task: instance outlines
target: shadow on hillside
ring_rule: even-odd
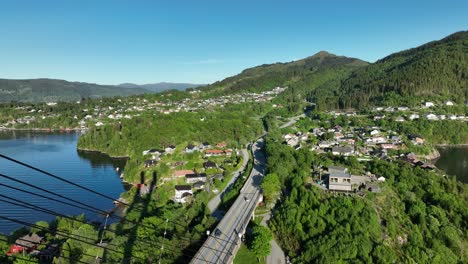
[[[127,207],[126,212],[127,215],[135,210],[138,210],[140,214],[138,218],[132,221],[138,223],[142,222],[143,218],[149,213],[148,211],[149,205],[151,201],[152,194],[156,187],[157,177],[156,171],[152,175],[151,181],[148,188],[148,193],[142,193],[142,187],[138,188],[137,191],[133,197],[132,203]],[[118,234],[125,234],[128,239],[125,245],[123,254],[122,263],[127,264],[133,263],[132,259],[134,258],[134,248],[137,237],[138,225],[136,224],[130,227],[131,228],[126,228],[126,222],[121,222],[117,225],[116,232]],[[141,171],[139,184],[145,184],[145,172]],[[103,258],[103,263],[107,263],[107,251],[104,251]],[[152,263],[148,259],[147,263]],[[140,258],[139,262],[143,261]]]

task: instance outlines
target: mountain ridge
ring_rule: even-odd
[[[94,98],[120,96],[127,96],[148,93],[152,92],[148,90],[139,88],[132,89],[108,85],[102,85],[93,83],[79,82],[72,82],[60,79],[40,78],[35,79],[0,79],[0,103],[4,103],[12,101],[25,102],[46,102],[69,101],[81,100],[83,98]]]

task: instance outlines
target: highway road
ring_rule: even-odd
[[[227,263],[232,261],[241,243],[240,238],[243,234],[257,205],[261,194],[260,189],[260,185],[265,172],[266,159],[262,150],[264,144],[263,137],[252,144],[252,151],[254,159],[254,165],[251,174],[242,188],[239,196],[228,211],[215,229],[211,233],[209,237],[194,257],[190,263]]]
[[[233,175],[228,183],[224,189],[209,201],[208,206],[208,207],[215,217],[220,214],[215,213],[218,207],[221,202],[221,197],[232,187],[234,183],[242,172],[243,171],[244,171],[249,161],[249,157],[247,149],[243,149],[240,151],[243,157],[242,163],[240,168],[231,174]]]

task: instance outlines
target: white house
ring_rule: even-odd
[[[433,107],[434,105],[434,103],[432,102],[425,102],[425,107]]]
[[[420,116],[417,114],[411,114],[409,117],[410,120],[419,119]]]
[[[448,106],[452,106],[455,104],[451,101],[446,101],[445,105]]]
[[[428,120],[438,120],[438,119],[437,115],[430,113],[432,114],[427,114],[426,117]]]
[[[186,202],[186,198],[189,197],[193,196],[193,192],[190,185],[176,185],[175,188],[175,195],[174,200],[177,202],[181,203],[185,203]]]

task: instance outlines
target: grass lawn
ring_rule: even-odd
[[[251,252],[243,243],[236,255],[234,260],[234,264],[264,264],[266,263],[264,259],[260,260],[260,262],[259,263],[253,252]]]

